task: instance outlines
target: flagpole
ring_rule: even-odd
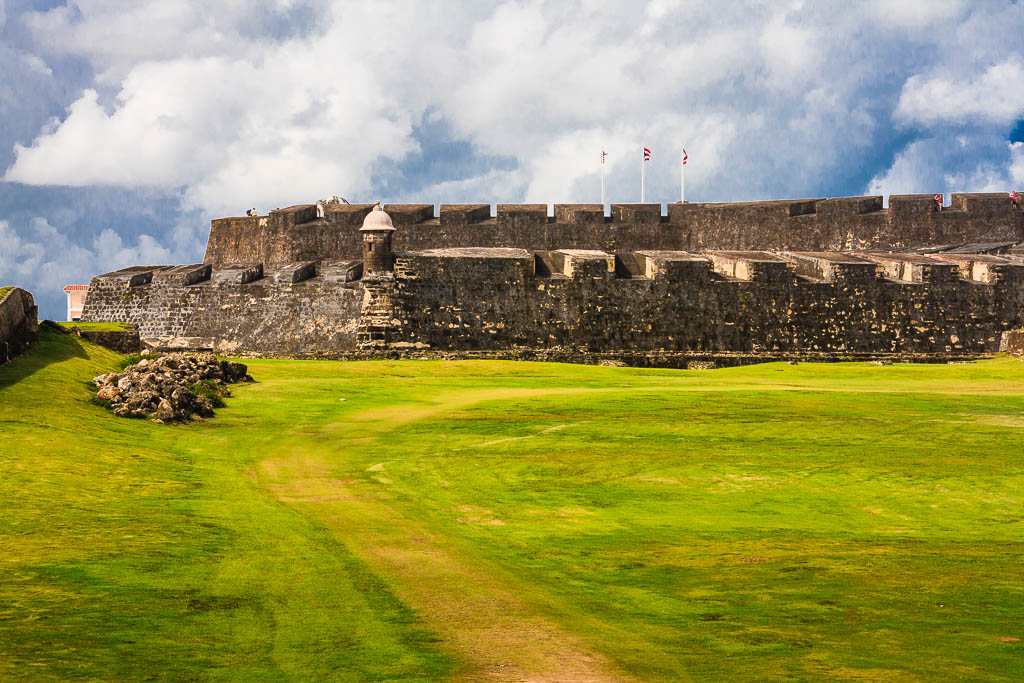
[[[601,169],[601,190],[602,216],[604,213],[606,204],[605,185],[605,164],[604,153],[602,150]]]
[[[642,154],[641,169],[641,188],[640,203],[645,203],[645,171],[646,161]]]
[[[688,157],[685,148],[682,148],[681,167],[681,203],[685,203],[685,168],[687,163]]]

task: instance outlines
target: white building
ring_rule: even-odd
[[[65,285],[64,290],[67,296],[67,320],[76,322],[80,321],[85,300],[89,287],[88,285]]]

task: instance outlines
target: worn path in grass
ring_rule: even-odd
[[[552,622],[524,599],[522,586],[459,551],[455,545],[416,520],[405,517],[389,507],[352,491],[348,482],[334,479],[321,459],[300,455],[261,462],[257,479],[280,500],[323,522],[389,581],[399,598],[416,609],[431,629],[443,635],[444,641],[458,653],[462,666],[456,677],[463,680],[527,681],[613,681],[632,680],[630,676],[610,665],[605,657],[591,650],[581,639]]]

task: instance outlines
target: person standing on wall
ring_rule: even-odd
[[[1013,209],[1019,209],[1018,198],[1016,191],[1010,191],[1010,199],[1011,205]]]
[[[942,203],[943,199],[941,194],[936,194],[933,196],[936,206],[936,211],[941,212],[942,208]]]

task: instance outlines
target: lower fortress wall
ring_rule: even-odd
[[[262,263],[246,267],[223,267],[213,271],[209,266],[135,267],[93,278],[82,315],[83,321],[123,321],[138,325],[140,338],[173,338],[182,348],[214,348],[221,353],[247,353],[294,356],[317,355],[321,350],[354,349],[363,293],[358,279],[362,264],[345,262],[321,264],[303,263],[275,264],[264,270]]]
[[[227,353],[297,356],[350,357],[392,355],[535,357],[565,360],[591,360],[602,354],[666,358],[698,355],[735,354],[766,357],[963,356],[997,351],[1004,332],[1024,326],[1024,260],[1017,256],[805,253],[646,251],[616,254],[583,250],[529,252],[513,248],[458,248],[397,254],[394,273],[361,276],[360,262],[304,262],[266,265],[130,268],[93,279],[82,319],[137,323],[142,337],[187,338],[186,343]]]

